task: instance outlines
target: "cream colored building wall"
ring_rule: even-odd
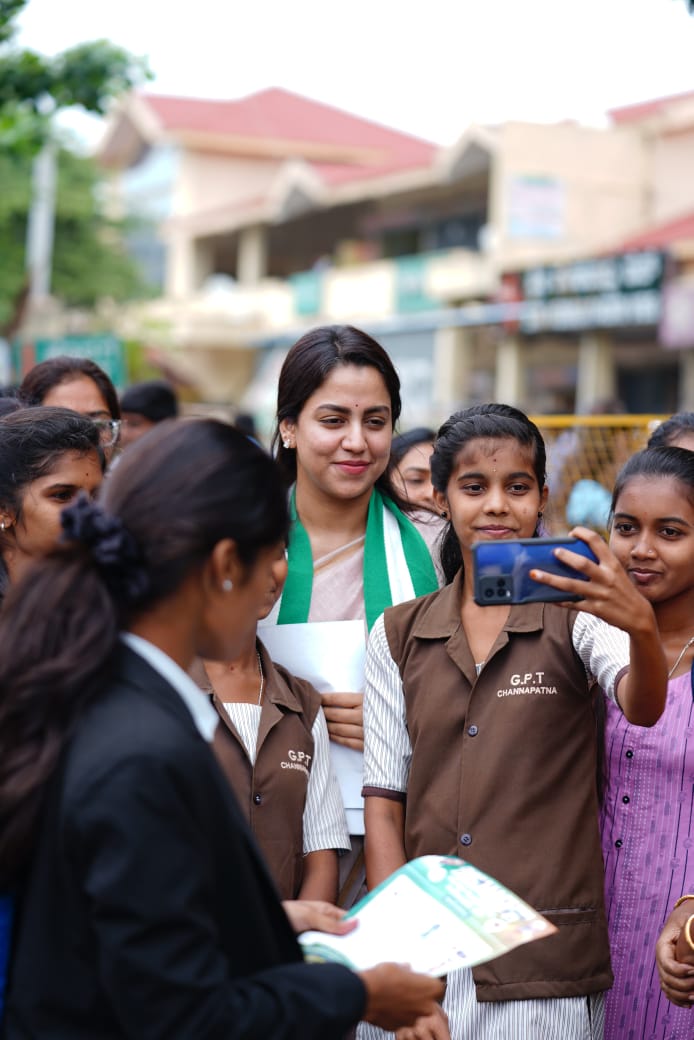
[[[653,223],[660,223],[694,211],[694,124],[690,129],[658,137],[653,142],[653,190],[651,219]]]
[[[500,127],[500,146],[493,165],[491,189],[491,223],[495,231],[493,238],[497,263],[505,270],[540,263],[552,263],[592,254],[641,228],[647,217],[648,188],[647,183],[648,160],[640,136],[630,129],[599,130],[570,124],[543,125],[513,122]],[[563,232],[555,237],[515,238],[509,234],[509,195],[514,178],[533,176],[555,179],[563,186]]]
[[[178,176],[174,194],[174,212],[177,217],[206,212],[223,207],[233,207],[234,203],[263,196],[267,192],[281,165],[277,159],[256,159],[182,149]]]

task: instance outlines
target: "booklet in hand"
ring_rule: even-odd
[[[522,944],[551,935],[557,929],[506,887],[465,861],[457,858],[429,855],[412,860],[396,871],[349,911],[347,918],[358,918],[358,927],[348,935],[339,936],[313,931],[303,933],[299,938],[306,961],[339,962],[355,970],[366,970],[381,962],[407,963],[415,971],[439,977],[454,969],[475,965],[495,958]]]

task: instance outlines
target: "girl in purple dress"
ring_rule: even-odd
[[[694,659],[694,453],[677,447],[659,447],[638,453],[621,469],[614,492],[610,545],[635,585],[653,606],[670,672],[666,708],[656,725],[643,729],[629,724],[615,704],[607,703],[606,738],[606,786],[602,816],[602,840],[606,871],[606,899],[615,982],[607,996],[605,1040],[690,1040],[694,1033],[694,1010],[676,1007],[661,992],[654,954],[656,939],[677,896],[694,890],[694,706],[691,677]]]

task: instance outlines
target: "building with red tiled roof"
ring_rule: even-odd
[[[631,407],[660,411],[678,405],[678,358],[658,344],[658,286],[627,300],[526,299],[521,287],[617,278],[620,264],[609,270],[609,254],[644,251],[625,270],[661,270],[660,250],[674,257],[694,208],[690,171],[694,157],[694,92],[614,110],[610,129],[593,129],[567,121],[548,126],[521,122],[466,127],[457,143],[448,149],[277,87],[236,100],[208,100],[142,94],[130,97],[112,114],[97,157],[113,176],[115,199],[141,222],[132,243],[162,296],[145,308],[138,334],[161,339],[163,328],[176,361],[207,397],[238,397],[269,380],[258,367],[266,345],[286,345],[308,325],[347,321],[363,325],[379,336],[400,367],[409,422],[431,423],[467,401],[494,397],[541,412],[570,396],[579,411],[608,396],[624,396]],[[647,357],[651,373],[640,380],[633,370]]]
[[[159,119],[164,132],[186,136],[203,135],[210,143],[215,138],[222,140],[225,148],[233,148],[235,140],[247,147],[250,140],[256,141],[263,153],[274,146],[280,154],[319,155],[341,157],[346,165],[407,167],[430,164],[436,149],[431,143],[280,88],[269,88],[238,100],[222,101],[145,95],[144,99]]]
[[[270,88],[237,100],[214,100],[145,94],[128,101],[121,114],[132,132],[128,133],[120,120],[113,121],[98,153],[103,165],[121,166],[135,157],[139,138],[140,145],[174,140],[189,147],[232,154],[305,159],[329,180],[345,180],[384,170],[392,171],[430,165],[438,149],[431,143],[280,88]]]

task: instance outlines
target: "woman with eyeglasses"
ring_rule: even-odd
[[[18,396],[27,405],[48,405],[71,409],[91,419],[99,429],[100,441],[108,463],[111,459],[119,440],[121,418],[120,405],[115,387],[106,372],[90,359],[65,355],[51,358],[36,365],[27,373],[19,388]]]

